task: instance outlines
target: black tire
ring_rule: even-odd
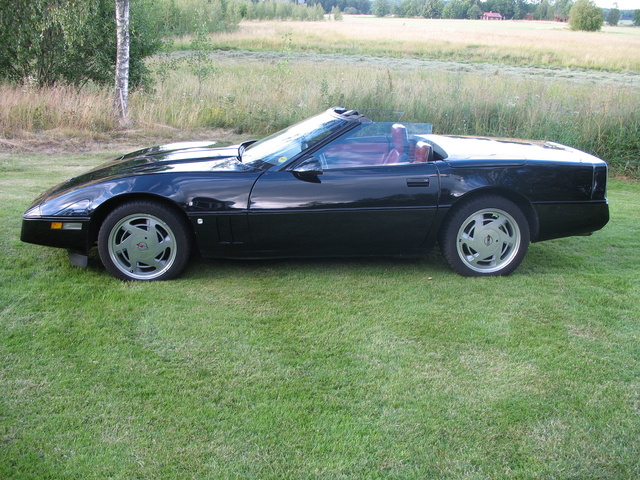
[[[178,212],[157,202],[147,201],[134,201],[122,205],[114,210],[107,216],[100,229],[98,237],[98,247],[101,260],[107,270],[116,277],[123,280],[166,280],[174,278],[182,272],[188,261],[191,248],[191,237],[186,219]]]
[[[464,276],[498,276],[509,275],[519,266],[526,254],[530,241],[530,229],[527,219],[518,206],[508,199],[495,195],[485,195],[468,201],[453,211],[441,229],[439,242],[441,251],[448,264],[458,273]]]

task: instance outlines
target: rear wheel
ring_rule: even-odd
[[[486,195],[472,200],[457,209],[445,223],[440,236],[440,247],[443,255],[451,267],[460,274],[466,276],[497,276],[510,274],[519,266],[527,252],[530,239],[530,231],[527,219],[516,204],[502,197],[491,195]]]
[[[166,280],[176,277],[185,267],[189,257],[191,245],[188,223],[180,214],[156,202],[138,201],[124,204],[116,209],[107,216],[99,232],[98,239],[98,248],[102,262],[107,270],[116,277],[125,280]]]

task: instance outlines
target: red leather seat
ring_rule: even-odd
[[[383,160],[383,164],[389,164],[400,163],[408,161],[409,141],[408,133],[405,126],[400,124],[394,124],[391,129],[391,137],[392,147]]]
[[[419,141],[416,145],[415,150],[415,163],[421,163],[428,162],[430,158],[431,154],[432,146],[428,143],[423,141]]]

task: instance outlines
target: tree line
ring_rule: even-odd
[[[603,10],[599,8],[590,0],[541,0],[533,2],[529,0],[392,0],[372,0],[371,13],[377,16],[395,15],[402,17],[416,17],[454,19],[479,19],[486,12],[499,12],[503,19],[521,20],[526,18],[536,20],[552,20],[567,21],[570,17],[571,9],[577,4],[586,4],[589,9],[594,9],[599,16],[603,16]]]
[[[542,0],[535,1],[527,0],[373,0],[369,13],[382,17],[389,15],[408,18],[417,17],[439,19],[480,19],[485,12],[495,12],[500,13],[503,19],[514,20],[530,19],[535,20],[551,20],[569,22],[572,29],[577,30],[595,31],[600,30],[605,20],[610,25],[617,25],[624,14],[629,19],[633,18],[633,25],[640,26],[640,10],[621,12],[618,8],[604,9],[598,8],[592,0]],[[348,5],[344,10],[347,13],[367,13]],[[328,7],[337,0],[318,0],[323,1],[324,9]],[[338,0],[346,6],[350,0]],[[362,10],[362,1],[358,0],[358,4]]]

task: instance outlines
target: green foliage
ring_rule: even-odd
[[[14,82],[27,82],[39,85],[51,85],[60,82],[81,86],[91,81],[102,84],[113,83],[116,49],[115,6],[111,0],[60,0],[53,2],[42,0],[0,0],[0,76]],[[160,46],[159,32],[150,15],[152,5],[151,0],[132,2],[131,13],[130,83],[134,87],[142,82],[145,72],[144,59],[158,50]]]
[[[451,19],[466,18],[466,13],[470,6],[467,0],[452,0],[446,4],[443,9],[442,17],[447,19]]]
[[[634,11],[633,20],[633,24],[636,26],[640,26],[640,9]]]
[[[478,19],[483,15],[483,11],[482,10],[479,6],[474,4],[467,12],[467,16],[469,19],[473,19],[477,20]]]
[[[567,17],[574,3],[574,0],[555,0],[553,7],[556,15],[563,17]]]
[[[391,13],[391,6],[388,0],[374,0],[372,7],[372,12],[375,16],[379,17],[383,17]]]
[[[397,4],[393,6],[392,10],[393,14],[402,17],[415,17],[420,16],[421,10],[419,2],[415,0],[402,0]]]
[[[550,4],[549,0],[542,0],[536,7],[534,13],[534,18],[537,20],[549,20],[553,19],[553,9]]]
[[[242,18],[249,20],[283,20],[306,21],[319,21],[324,20],[324,11],[321,5],[317,4],[310,6],[302,4],[281,2],[247,2],[239,1],[235,4],[240,8]]]
[[[426,18],[441,18],[444,7],[444,3],[443,0],[426,0],[423,10],[422,16]]]
[[[320,5],[327,14],[331,12],[334,8],[338,8],[343,12],[353,14],[368,14],[371,10],[371,0],[307,0],[307,5]]]
[[[149,70],[146,65],[146,60],[160,51],[163,47],[162,32],[162,28],[157,18],[154,14],[155,4],[154,0],[132,0],[130,10],[130,53],[129,80],[130,88],[134,88],[145,85],[150,79]],[[111,68],[108,73],[111,75]],[[115,39],[114,41],[114,51],[115,49]],[[111,80],[105,82],[109,84]],[[115,57],[113,63],[115,66]]]
[[[569,16],[570,9],[573,5],[573,0],[541,0],[531,12],[536,20],[553,20],[556,18],[566,21]],[[517,18],[523,18],[523,16]]]
[[[595,5],[595,3],[591,0],[578,0],[573,6],[570,11],[569,18],[569,25],[572,30],[591,31],[600,31],[604,22],[603,10]]]
[[[617,26],[620,20],[620,10],[616,8],[611,8],[607,16],[607,24],[613,26]]]
[[[242,17],[241,1],[213,0],[158,0],[155,4],[155,8],[152,14],[161,27],[164,34],[171,35],[187,35],[203,30],[207,33],[211,33],[232,30]]]
[[[198,80],[198,95],[200,94],[203,84],[209,76],[215,72],[215,68],[209,54],[215,49],[208,35],[206,21],[201,21],[196,28],[195,35],[190,43],[190,52],[186,59],[190,71]],[[201,15],[201,11],[196,13]]]
[[[394,10],[395,15],[403,17],[420,17],[437,18],[441,16],[444,4],[441,0],[402,0],[400,4],[398,4]]]
[[[292,36],[290,32],[283,35],[282,42],[282,52],[284,53],[284,57],[276,64],[275,81],[275,91],[279,102],[282,102],[286,97],[287,90],[290,86],[291,78],[293,71],[291,67],[292,41]]]

